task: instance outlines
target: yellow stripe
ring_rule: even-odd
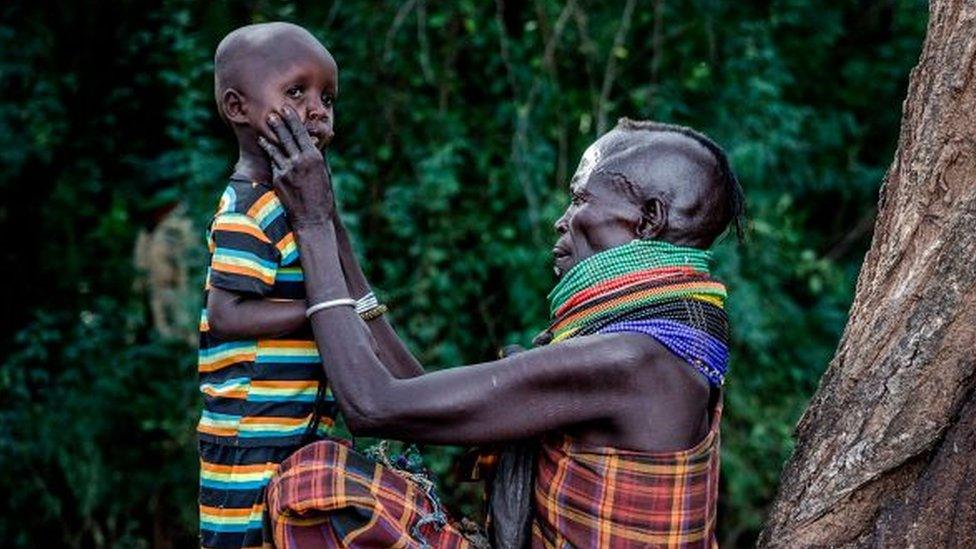
[[[311,340],[262,340],[258,343],[262,349],[316,349],[315,341]]]
[[[201,520],[212,523],[228,525],[242,525],[251,522],[255,519],[260,518],[264,508],[264,503],[256,504],[251,508],[236,509],[232,508],[217,508],[200,505]]]
[[[248,473],[240,473],[236,472],[224,473],[201,470],[200,478],[229,482],[241,482],[270,479],[274,473],[274,468],[270,468],[260,472]]]
[[[270,191],[260,197],[251,207],[247,213],[253,217],[257,221],[259,225],[263,223],[268,215],[275,209],[281,205],[274,193]]]
[[[600,547],[609,547],[611,539],[611,527],[612,521],[608,520],[612,512],[614,495],[617,476],[618,461],[618,456],[612,455],[608,461],[606,473],[604,476],[604,490],[603,497],[599,506],[599,517]]]
[[[222,255],[219,250],[213,255],[212,266],[213,270],[219,270],[218,265],[223,266],[225,271],[227,266],[236,267],[259,273],[256,277],[274,283],[275,269],[266,267],[255,261],[239,257],[223,254]]]
[[[255,220],[246,215],[240,214],[223,214],[215,218],[212,228],[213,232],[217,230],[247,234],[265,243],[271,243],[270,239],[262,230]]]
[[[317,387],[303,389],[283,388],[274,388],[270,387],[258,388],[252,385],[249,394],[254,395],[267,395],[290,396],[305,395],[309,394],[313,395],[317,393]]]

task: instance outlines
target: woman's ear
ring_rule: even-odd
[[[667,227],[667,207],[663,200],[659,198],[652,198],[644,202],[641,212],[641,218],[637,227],[637,234],[639,239],[645,240],[654,239],[663,233]]]
[[[248,124],[246,99],[240,92],[233,88],[227,88],[223,93],[221,97],[221,108],[227,121],[233,124]]]

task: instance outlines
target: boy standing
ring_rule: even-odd
[[[322,148],[333,139],[333,102],[337,92],[337,65],[327,50],[308,31],[287,23],[271,23],[238,28],[222,40],[215,54],[215,97],[221,117],[233,128],[239,145],[239,158],[207,234],[211,258],[206,285],[206,306],[200,322],[199,377],[204,406],[198,429],[200,444],[200,542],[203,547],[254,547],[269,544],[264,499],[265,486],[280,462],[303,444],[329,431],[336,411],[335,402],[326,386],[321,362],[305,317],[305,294],[298,254],[289,223],[271,185],[271,165],[258,143],[258,137],[274,138],[266,120],[289,107],[300,117],[317,148]]]

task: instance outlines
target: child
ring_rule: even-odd
[[[272,187],[271,163],[258,144],[259,135],[273,140],[267,117],[288,107],[298,114],[317,148],[322,148],[333,139],[333,105],[338,85],[337,65],[324,46],[303,28],[281,22],[242,27],[225,36],[215,54],[215,97],[220,115],[235,131],[240,155],[208,233],[208,245],[212,255],[206,283],[206,305],[200,324],[199,376],[204,405],[198,428],[201,464],[200,491],[200,542],[203,547],[254,547],[269,543],[271,534],[265,530],[264,489],[277,465],[301,445],[329,430],[337,407],[326,386],[320,359],[304,314],[306,306],[301,267],[291,229]]]

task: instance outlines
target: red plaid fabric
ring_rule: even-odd
[[[375,547],[418,548],[423,546],[422,541],[411,536],[414,525],[433,510],[431,503],[418,485],[336,441],[328,440],[307,445],[284,461],[268,487],[268,509],[273,527],[276,546],[283,549],[315,547]],[[429,523],[421,527],[421,535],[430,546],[447,549],[471,546],[452,523],[441,528]]]
[[[714,410],[709,434],[690,450],[671,453],[645,453],[582,445],[564,436],[550,438],[545,441],[538,458],[533,529],[533,547],[627,548],[634,547],[698,548],[717,547],[715,536],[717,493],[719,474],[719,424],[722,404],[720,398]]]

